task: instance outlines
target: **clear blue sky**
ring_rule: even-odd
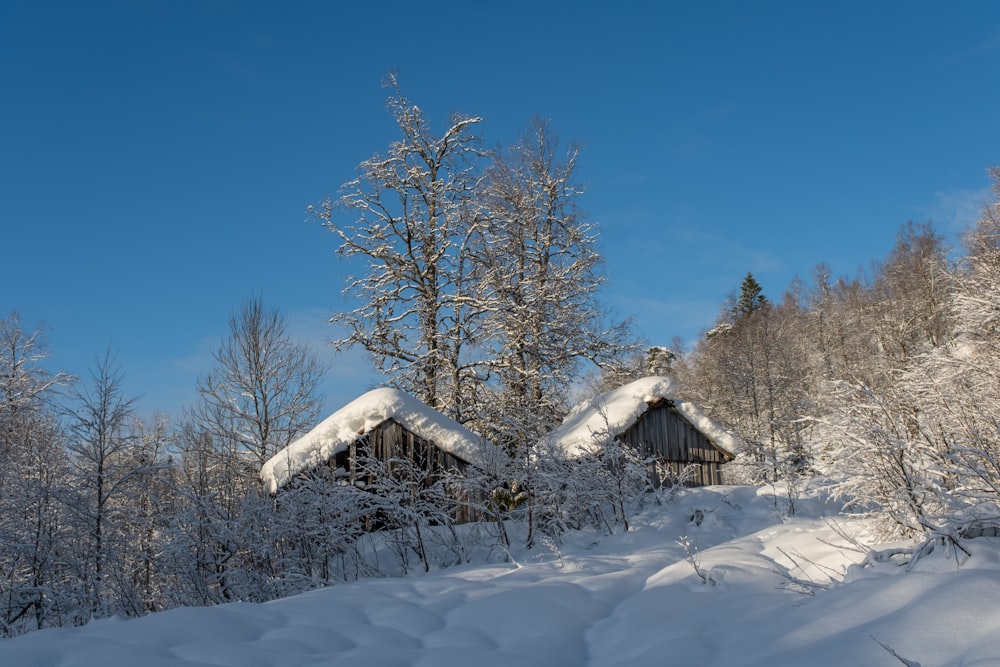
[[[207,370],[232,309],[255,292],[287,314],[295,335],[314,342],[324,357],[328,314],[342,307],[344,268],[335,255],[336,239],[307,217],[305,207],[335,193],[362,160],[384,149],[397,135],[379,82],[394,69],[405,92],[439,128],[455,110],[484,117],[482,133],[489,145],[512,141],[535,115],[550,119],[561,139],[585,144],[580,176],[590,187],[582,206],[599,225],[608,281],[605,302],[653,344],[693,338],[712,325],[721,303],[751,270],[774,300],[797,274],[806,280],[820,261],[847,275],[888,252],[902,223],[932,219],[942,233],[955,234],[973,219],[989,190],[986,169],[1000,161],[1000,2],[521,2],[478,0],[428,2],[1,1],[0,12],[0,315],[18,309],[27,325],[46,324],[54,368],[82,375],[109,346],[118,356],[131,394],[143,394],[141,409],[174,412],[193,399],[196,378]],[[363,357],[334,359],[326,401],[331,410],[370,387]]]

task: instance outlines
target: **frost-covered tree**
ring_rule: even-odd
[[[229,334],[214,353],[215,365],[198,384],[199,400],[192,409],[178,436],[179,457],[171,481],[177,497],[177,510],[170,523],[170,550],[177,555],[171,572],[186,598],[200,604],[223,601],[269,599],[268,587],[278,564],[271,558],[276,538],[270,531],[272,504],[259,487],[260,465],[318,422],[320,408],[318,390],[325,368],[310,349],[289,337],[286,319],[258,296],[249,298],[229,316]]]
[[[809,465],[801,417],[810,412],[810,392],[807,354],[800,334],[802,317],[796,299],[790,298],[777,306],[769,302],[760,291],[759,285],[748,273],[741,290],[741,299],[733,306],[724,309],[719,321],[700,343],[691,358],[683,375],[684,389],[715,418],[732,430],[747,445],[739,459],[747,465],[750,481],[794,481],[807,470]]]
[[[831,268],[825,264],[820,264],[813,271],[813,286],[806,297],[806,314],[803,333],[811,343],[814,374],[821,380],[838,379],[856,379],[860,377],[864,361],[870,357],[868,335],[858,315],[862,310],[861,301],[866,300],[865,291],[859,279],[833,278]]]
[[[63,558],[69,543],[64,508],[58,498],[68,485],[62,428],[56,417],[53,401],[56,390],[71,379],[63,373],[50,373],[43,365],[49,353],[42,329],[26,330],[18,313],[9,313],[0,323],[0,634],[7,636],[34,629],[63,624],[72,612],[72,592]]]
[[[157,414],[149,421],[134,419],[131,429],[134,439],[124,461],[130,472],[129,479],[122,489],[123,505],[120,527],[123,547],[118,552],[109,573],[110,587],[119,612],[133,617],[173,606],[173,595],[169,588],[169,580],[162,574],[166,567],[163,556],[166,539],[165,529],[176,512],[177,502],[173,485],[173,442],[169,417],[164,414]]]
[[[592,451],[572,456],[544,441],[528,451],[523,469],[527,473],[518,481],[525,486],[527,496],[519,513],[527,525],[527,547],[533,547],[541,540],[560,542],[565,531],[593,527],[613,534],[619,524],[624,531],[629,529],[628,513],[652,491],[649,464],[641,452],[608,435],[606,431],[594,432]]]
[[[821,265],[814,271],[814,285],[805,299],[807,325],[804,334],[809,338],[814,358],[815,373],[829,380],[841,380],[871,388],[882,387],[893,381],[898,370],[923,353],[947,340],[951,332],[950,296],[953,286],[952,272],[948,258],[949,248],[929,223],[924,225],[908,223],[899,230],[896,244],[884,261],[874,264],[870,272],[860,272],[854,279],[842,278],[833,280],[829,266]]]
[[[177,603],[199,605],[218,603],[238,599],[229,584],[228,573],[243,541],[238,530],[240,503],[247,490],[244,478],[246,470],[230,447],[216,446],[210,433],[200,430],[190,421],[181,426],[176,437],[178,455],[171,481],[176,503],[164,530],[167,538],[164,550],[165,571],[171,582],[172,594]]]
[[[174,583],[177,599],[183,604],[211,604],[234,601],[268,599],[266,582],[274,573],[273,564],[266,555],[274,548],[275,537],[266,525],[273,506],[252,476],[256,471],[246,456],[233,447],[233,440],[219,440],[190,421],[182,425],[176,439],[179,455],[172,472],[171,483],[175,496],[175,507],[164,530],[168,535],[163,555],[169,576]]]
[[[873,333],[879,350],[889,365],[904,363],[929,348],[941,344],[950,333],[949,296],[951,292],[952,280],[948,259],[949,248],[930,223],[918,226],[909,221],[898,233],[896,245],[879,268],[871,291],[870,308],[866,314],[869,325],[867,329]]]
[[[334,343],[339,349],[357,344],[369,352],[377,369],[387,375],[391,382],[433,407],[447,412],[463,421],[462,409],[471,390],[466,384],[474,381],[476,363],[470,346],[470,330],[476,327],[477,312],[469,297],[471,270],[468,249],[480,219],[474,195],[481,179],[479,140],[473,132],[480,118],[455,115],[444,133],[435,133],[421,109],[404,97],[392,74],[385,83],[394,92],[388,103],[401,134],[384,155],[378,154],[361,163],[356,179],[343,184],[341,197],[311,208],[325,227],[340,238],[339,254],[363,262],[364,275],[349,278],[345,293],[359,305],[352,311],[335,315],[331,321],[346,328],[346,335]],[[358,216],[352,224],[339,224],[337,214],[344,209]]]
[[[500,426],[517,426],[510,432],[496,434],[503,444],[531,442],[559,421],[566,406],[568,388],[585,360],[599,366],[619,359],[627,349],[628,324],[611,321],[597,297],[604,281],[594,225],[587,221],[579,202],[584,191],[577,181],[578,147],[561,148],[548,123],[537,119],[515,145],[495,152],[486,176],[484,202],[486,221],[476,248],[477,274],[483,299],[490,370],[499,381],[497,412],[489,421]]]
[[[819,431],[820,439],[833,453],[832,475],[841,480],[840,491],[852,505],[872,514],[887,532],[927,538],[928,543],[941,538],[954,540],[1000,529],[1000,377],[998,336],[1000,279],[996,203],[990,205],[966,239],[967,254],[956,272],[946,272],[943,244],[928,228],[905,227],[894,250],[880,272],[870,298],[872,320],[869,331],[878,354],[871,359],[867,382],[841,383]]]
[[[63,446],[65,434],[51,414],[46,413],[32,420],[22,432],[22,442],[26,447],[3,490],[0,519],[0,634],[12,635],[31,630],[80,622],[79,599],[81,590],[68,556],[75,554],[76,545],[63,499],[70,484]]]
[[[373,494],[352,485],[340,484],[329,467],[323,466],[297,476],[275,499],[270,520],[270,530],[273,540],[276,576],[270,587],[279,594],[286,595],[315,587],[377,574],[377,563],[371,562],[365,548],[371,536],[364,528]]]
[[[200,430],[208,433],[216,444],[231,447],[235,453],[247,460],[253,480],[261,465],[300,434],[313,426],[319,417],[318,388],[326,368],[309,348],[292,340],[287,329],[287,321],[277,309],[266,305],[260,295],[248,299],[229,316],[229,334],[213,353],[215,365],[198,383],[199,402],[193,410],[193,417]]]
[[[72,390],[66,416],[70,433],[67,446],[73,481],[71,493],[64,498],[78,533],[78,575],[84,584],[88,611],[100,618],[118,610],[112,595],[110,568],[128,546],[124,541],[122,525],[127,507],[127,490],[130,482],[139,471],[129,456],[135,441],[131,429],[136,399],[125,395],[122,385],[123,373],[111,353],[96,360],[88,382]]]
[[[31,331],[25,329],[17,312],[10,312],[0,323],[0,475],[12,471],[8,464],[22,447],[20,428],[50,406],[47,399],[54,389],[67,384],[73,378],[63,373],[50,373],[42,364],[49,354],[42,328]]]
[[[938,476],[943,458],[931,428],[901,382],[877,390],[861,385],[838,383],[835,395],[840,399],[840,404],[817,431],[821,442],[826,441],[829,454],[836,463],[833,469],[834,479],[838,480],[837,490],[847,509],[871,515],[881,535],[894,537],[919,535],[937,525],[945,512]]]
[[[1000,197],[1000,172],[994,168],[991,172],[994,184],[994,200],[985,207],[978,221],[965,237],[966,255],[950,286],[949,309],[938,319],[948,322],[940,329],[952,333],[942,342],[929,347],[907,375],[910,400],[919,407],[925,428],[931,432],[938,451],[944,459],[939,476],[940,493],[951,500],[953,509],[945,521],[964,534],[1000,530]],[[923,321],[937,321],[924,316]]]
[[[480,118],[455,115],[442,133],[435,132],[419,107],[403,96],[393,75],[386,82],[393,92],[388,104],[401,134],[387,151],[361,163],[358,177],[343,186],[341,196],[312,209],[324,226],[340,238],[339,253],[350,261],[363,262],[363,274],[348,279],[346,293],[357,305],[352,311],[335,315],[332,322],[347,328],[337,347],[362,346],[391,383],[476,429],[503,422],[500,416],[531,415],[535,423],[515,425],[522,432],[503,437],[524,442],[554,423],[565,406],[565,390],[586,360],[603,365],[618,357],[628,335],[627,327],[608,318],[597,297],[603,281],[594,225],[586,220],[579,203],[583,192],[577,181],[578,147],[561,148],[547,123],[536,121],[516,144],[485,153],[475,132]],[[342,224],[337,217],[346,211],[356,216],[353,223]]]

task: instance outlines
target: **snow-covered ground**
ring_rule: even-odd
[[[0,665],[29,667],[221,665],[239,667],[329,665],[457,667],[530,666],[795,665],[1000,665],[1000,538],[982,538],[966,543],[973,555],[958,566],[954,554],[939,548],[909,571],[894,562],[861,569],[856,563],[863,558],[838,531],[856,535],[862,527],[815,498],[800,501],[795,519],[781,520],[768,493],[747,487],[714,487],[688,491],[668,504],[648,507],[635,517],[631,532],[609,536],[589,531],[569,534],[562,546],[515,552],[517,563],[466,566],[397,579],[379,579],[339,585],[271,603],[176,609],[134,620],[106,619],[81,628],[48,630],[0,641]]]

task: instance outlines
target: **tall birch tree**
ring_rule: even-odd
[[[602,259],[596,248],[596,226],[587,220],[579,203],[584,191],[577,179],[579,146],[562,147],[546,121],[535,120],[517,143],[494,153],[485,184],[483,199],[487,222],[483,229],[477,262],[486,320],[491,369],[499,381],[499,401],[493,403],[507,413],[505,422],[495,416],[492,423],[514,428],[514,432],[499,435],[499,440],[514,439],[531,442],[561,419],[567,397],[567,390],[585,360],[599,366],[617,359],[627,350],[628,324],[612,321],[597,298],[603,284]]]
[[[340,237],[339,254],[365,263],[364,275],[349,278],[345,293],[359,305],[353,310],[335,315],[332,321],[344,327],[347,333],[334,344],[339,348],[359,345],[369,352],[377,369],[388,376],[392,382],[433,407],[448,411],[461,420],[467,382],[474,379],[476,365],[466,344],[477,315],[468,294],[471,267],[468,263],[468,249],[479,222],[474,196],[480,179],[480,148],[474,129],[481,119],[456,114],[443,134],[435,134],[420,108],[404,97],[393,74],[384,83],[393,91],[388,103],[401,134],[384,155],[377,154],[360,164],[357,177],[342,186],[340,197],[310,208],[326,228]],[[335,218],[344,209],[358,216],[353,223],[342,224]]]

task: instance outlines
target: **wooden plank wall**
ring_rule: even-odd
[[[675,409],[670,401],[663,400],[653,406],[629,429],[619,436],[623,442],[640,450],[646,456],[655,456],[668,465],[674,474],[679,474],[687,464],[696,463],[700,466],[693,483],[699,485],[722,484],[721,466],[728,458]]]
[[[389,419],[381,423],[366,434],[362,435],[344,452],[338,453],[333,465],[346,471],[348,478],[352,484],[357,480],[356,460],[360,449],[367,448],[372,456],[382,461],[404,458],[413,462],[422,470],[430,473],[425,481],[428,486],[436,482],[434,472],[449,469],[466,470],[468,463],[441,449],[429,441],[416,435],[394,420]],[[460,523],[470,522],[480,518],[467,506],[459,506],[455,511],[455,520]]]
[[[336,454],[329,464],[333,468],[341,468],[346,476],[355,479],[355,462],[360,449],[368,449],[376,459],[388,461],[394,458],[406,458],[416,463],[421,469],[430,472],[449,468],[463,470],[468,466],[466,462],[437,447],[432,443],[410,432],[397,422],[390,419],[377,426],[368,433],[360,436],[345,450]]]

